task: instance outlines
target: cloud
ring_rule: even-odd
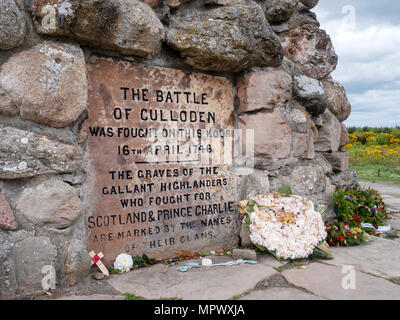
[[[349,94],[349,98],[352,103],[352,112],[349,118],[344,122],[348,126],[393,126],[400,125],[400,89],[395,89],[393,90],[369,90],[360,94]]]
[[[339,62],[336,70],[332,73],[333,77],[341,82],[346,89],[353,108],[352,114],[345,124],[352,125],[374,125],[383,126],[400,124],[400,114],[397,110],[400,106],[400,26],[399,21],[400,1],[391,1],[383,0],[378,3],[372,0],[342,1],[320,0],[319,4],[315,9],[322,28],[331,36],[334,47],[339,57]],[[342,12],[343,7],[347,5],[353,5],[355,10],[350,9]],[[356,13],[353,21],[352,12]]]
[[[327,21],[338,20],[343,20],[346,14],[341,11],[346,6],[353,6],[355,9],[357,25],[363,29],[369,26],[374,25],[381,24],[382,22],[393,25],[398,24],[400,8],[400,2],[392,0],[382,0],[378,1],[370,0],[320,0],[318,5],[312,10],[318,14],[318,19],[324,23]]]
[[[400,51],[397,49],[400,48],[400,26],[372,26],[366,29],[353,31],[340,28],[332,37],[337,53],[340,58],[340,63],[335,74],[340,82],[350,83],[361,82],[366,84],[371,83],[394,81],[400,78],[400,64],[397,63],[400,61]]]

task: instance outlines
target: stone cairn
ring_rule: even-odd
[[[341,149],[348,143],[346,128],[342,122],[348,118],[351,108],[343,87],[330,76],[338,61],[329,36],[320,28],[315,14],[310,11],[317,4],[318,0],[73,0],[0,0],[0,298],[42,292],[42,263],[56,266],[58,285],[73,285],[88,274],[91,265],[86,246],[84,226],[86,172],[84,162],[86,149],[88,85],[86,63],[92,55],[105,56],[138,63],[222,75],[236,84],[236,128],[255,130],[255,172],[251,175],[241,177],[237,199],[247,199],[259,193],[274,192],[282,185],[290,185],[293,193],[307,197],[319,204],[330,204],[335,187],[358,182],[355,173],[347,171],[349,155]],[[331,207],[326,218],[333,217]]]

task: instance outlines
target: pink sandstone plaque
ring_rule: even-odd
[[[120,252],[135,255],[147,254],[151,258],[161,259],[176,256],[180,250],[189,250],[193,252],[203,252],[237,246],[238,220],[236,194],[237,179],[231,168],[234,116],[232,83],[224,78],[172,69],[120,62],[102,58],[92,58],[88,64],[90,86],[89,90],[88,117],[89,134],[87,145],[88,150],[87,209],[86,224],[88,249],[104,253],[104,262],[110,264]]]

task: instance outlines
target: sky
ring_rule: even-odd
[[[318,5],[312,11],[316,13],[322,29],[326,30],[331,37],[336,52],[339,58],[338,66],[332,74],[333,78],[341,82],[345,88],[349,99],[352,105],[352,112],[350,116],[344,123],[348,126],[393,126],[400,125],[400,0],[320,0]]]

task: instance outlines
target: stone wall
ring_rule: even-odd
[[[341,149],[347,142],[346,128],[342,122],[348,118],[351,108],[343,87],[330,76],[338,61],[329,36],[320,27],[315,15],[311,10],[319,0],[195,0],[1,0],[0,6],[0,298],[41,292],[41,269],[44,264],[56,265],[58,285],[73,285],[89,272],[90,262],[85,242],[85,192],[83,187],[86,180],[87,102],[88,96],[87,64],[91,56],[103,56],[118,60],[206,73],[225,77],[234,84],[236,118],[235,125],[239,129],[255,129],[255,169],[253,175],[241,176],[237,198],[248,198],[258,193],[273,192],[283,185],[290,185],[294,194],[303,195],[320,204],[329,205],[335,186],[358,182],[354,173],[348,171],[348,154]],[[331,207],[326,218],[332,217]]]

